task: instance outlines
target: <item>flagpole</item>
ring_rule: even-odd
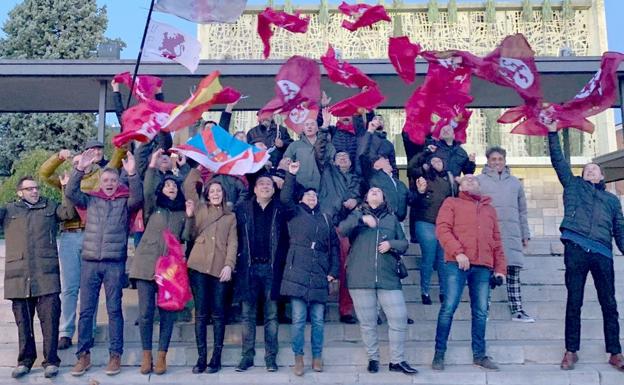
[[[132,96],[135,84],[136,78],[140,64],[143,50],[152,14],[155,2],[155,0],[151,0],[151,2],[146,22],[138,55],[134,70],[133,76],[132,78],[132,82],[126,105],[126,109],[128,109]]]

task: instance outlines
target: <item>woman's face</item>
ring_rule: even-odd
[[[208,196],[210,204],[215,205],[221,205],[223,201],[223,190],[221,184],[210,184],[208,192]]]
[[[381,189],[377,187],[373,187],[368,190],[366,197],[366,202],[370,205],[375,207],[380,205],[383,201],[383,193]]]
[[[171,200],[175,200],[177,196],[178,192],[178,188],[176,183],[172,180],[168,179],[170,180],[166,180],[162,189],[162,193],[168,198]]]
[[[301,202],[305,204],[311,209],[312,209],[317,206],[318,201],[317,194],[314,190],[310,190],[306,192],[305,192],[302,197]]]
[[[443,171],[444,167],[443,161],[439,158],[436,157],[432,158],[430,162],[432,167],[437,171],[439,172]]]

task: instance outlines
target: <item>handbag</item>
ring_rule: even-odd
[[[401,257],[399,256],[400,257],[396,257],[396,265],[395,269],[397,276],[401,279],[403,279],[407,277],[409,273],[407,268],[403,262]]]
[[[183,256],[180,242],[177,239],[168,229],[164,229],[163,234],[168,251],[166,255],[159,257],[155,266],[155,281],[158,287],[157,302],[157,306],[162,309],[169,311],[179,311],[183,309],[188,301],[192,298],[186,262]]]

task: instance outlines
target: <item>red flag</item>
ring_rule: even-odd
[[[413,143],[422,144],[428,135],[438,137],[442,127],[450,125],[455,129],[456,141],[465,142],[466,136],[466,131],[471,113],[465,108],[473,99],[470,94],[471,82],[471,66],[478,62],[478,58],[466,52],[458,51],[437,52],[433,51],[426,51],[421,54],[430,63],[424,84],[417,88],[406,104],[406,121],[403,129]]]
[[[595,115],[611,107],[616,99],[618,87],[617,80],[617,71],[620,64],[624,59],[624,54],[616,52],[605,52],[602,56],[600,69],[596,73],[577,95],[570,101],[563,103],[561,113],[576,113],[583,117],[587,117]]]
[[[542,99],[542,92],[539,79],[539,75],[534,60],[534,53],[523,34],[514,34],[506,37],[496,49],[484,58],[482,64],[476,67],[474,72],[476,76],[483,78],[488,81],[499,85],[512,88],[526,101],[532,100],[537,101]]]
[[[410,84],[414,82],[415,78],[415,61],[421,50],[421,46],[418,44],[411,43],[407,36],[403,36],[399,37],[389,37],[388,54],[389,58],[398,75],[405,83]]]
[[[143,101],[153,99],[157,91],[162,85],[162,80],[158,77],[147,75],[138,75],[136,78],[133,93],[139,101]],[[125,85],[129,90],[132,85],[132,77],[129,71],[115,75],[113,79],[117,83]]]
[[[269,57],[270,53],[270,40],[273,34],[271,24],[295,33],[306,33],[309,24],[310,18],[309,16],[303,19],[299,18],[299,13],[291,14],[281,11],[276,11],[268,7],[258,15],[258,20],[257,31],[264,45],[264,49],[263,53],[265,59]]]
[[[113,144],[118,147],[133,140],[137,140],[141,142],[150,142],[167,122],[173,109],[178,106],[174,104],[161,102],[156,100],[146,100],[126,110],[122,115],[122,123],[123,131],[112,139]]]
[[[317,105],[306,102],[303,102],[285,114],[285,120],[284,122],[286,126],[294,131],[294,132],[299,133],[303,130],[305,122],[311,120],[316,121],[319,111],[319,109]]]
[[[370,87],[355,95],[341,101],[335,104],[329,108],[329,112],[336,117],[345,117],[365,113],[376,108],[385,100],[385,96],[380,91],[378,87]]]
[[[259,117],[270,115],[276,112],[287,114],[296,109],[301,109],[302,103],[307,103],[306,108],[313,109],[321,98],[320,83],[320,71],[317,62],[311,59],[300,56],[292,56],[287,62],[283,64],[276,76],[275,97],[268,102],[259,112]]]
[[[351,88],[362,88],[366,86],[376,86],[376,82],[374,81],[356,67],[347,62],[336,57],[336,53],[331,45],[329,45],[326,54],[320,58],[330,80],[335,83]]]
[[[343,20],[342,27],[352,32],[360,28],[370,26],[380,21],[386,21],[390,23],[391,19],[382,5],[371,6],[366,4],[358,4],[351,6],[344,2],[337,8],[344,14],[348,16],[357,16],[356,20],[352,22],[348,20]]]

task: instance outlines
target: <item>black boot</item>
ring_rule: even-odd
[[[222,347],[215,347],[210,361],[207,368],[207,373],[215,373],[221,370],[221,359]]]
[[[198,352],[198,359],[196,364],[191,371],[195,374],[204,373],[207,367],[207,342],[206,344],[207,335],[206,318],[196,318],[195,324],[196,342]]]

